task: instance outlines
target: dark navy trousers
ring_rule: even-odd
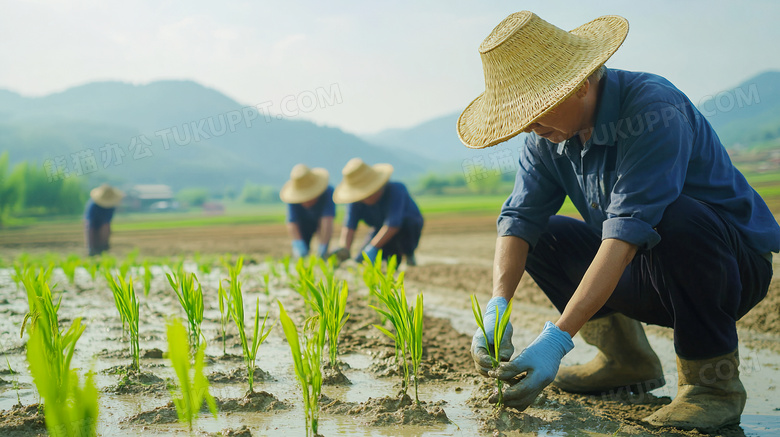
[[[722,219],[710,206],[686,196],[681,196],[666,209],[661,221],[655,228],[661,237],[660,243],[648,250],[639,250],[623,274],[615,290],[604,306],[592,318],[598,318],[616,312],[646,323],[674,328],[674,349],[680,357],[687,359],[706,359],[732,352],[738,345],[736,322],[766,296],[772,274],[772,266],[769,260],[746,245],[734,227]],[[526,269],[560,312],[564,310],[601,244],[601,233],[582,221],[562,216],[553,216],[541,238],[528,256]]]

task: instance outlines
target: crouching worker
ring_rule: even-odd
[[[661,363],[649,344],[639,321],[673,328],[679,387],[674,400],[643,420],[651,425],[710,431],[739,422],[748,395],[740,381],[736,322],[765,297],[772,275],[771,253],[780,250],[780,228],[765,203],[734,165],[710,124],[683,93],[661,76],[603,68],[604,62],[620,47],[628,32],[628,22],[619,16],[604,16],[566,33],[527,11],[513,14],[498,25],[480,47],[487,90],[463,111],[456,128],[466,146],[484,149],[524,132],[530,132],[521,150],[515,188],[500,212],[494,263],[493,294],[484,320],[487,327],[513,296],[524,271],[529,273],[562,315],[555,323],[547,322],[539,336],[514,359],[510,333],[499,347],[503,364],[493,371],[482,333],[474,335],[471,354],[480,373],[512,382],[503,395],[507,405],[523,410],[550,382],[571,393],[609,393],[627,389],[642,392],[665,384]],[[577,333],[600,350],[593,362],[558,369],[562,359],[574,346],[571,338]],[[585,221],[555,215],[568,195]],[[492,343],[492,328],[486,338]]]
[[[104,184],[90,191],[90,198],[87,202],[85,209],[85,238],[89,257],[90,256],[98,255],[109,249],[109,241],[111,230],[110,224],[116,208],[121,202],[124,195],[123,192],[106,184]]]
[[[372,228],[366,240],[355,259],[358,263],[363,261],[363,253],[374,263],[381,248],[382,258],[386,260],[395,255],[399,264],[405,256],[407,265],[416,265],[414,253],[418,245],[423,225],[423,217],[404,184],[397,182],[388,182],[394,168],[389,164],[376,164],[371,167],[358,158],[354,158],[347,163],[342,172],[344,178],[334,191],[334,202],[341,204],[348,204],[340,239],[340,249],[335,252],[341,259],[348,258],[358,224],[361,220]]]
[[[292,168],[289,181],[285,183],[280,192],[280,197],[282,201],[288,204],[287,215],[287,224],[288,232],[292,240],[292,250],[295,257],[304,257],[309,255],[312,237],[317,234],[318,244],[317,255],[321,257],[326,256],[332,234],[335,205],[332,198],[333,188],[328,184],[329,176],[327,170],[320,168],[309,168],[303,164],[298,164]]]

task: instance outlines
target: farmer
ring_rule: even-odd
[[[292,249],[295,257],[306,257],[310,252],[310,246],[312,237],[317,234],[319,244],[317,252],[318,256],[325,257],[328,251],[329,244],[332,234],[335,211],[335,205],[332,198],[333,188],[328,184],[329,172],[323,168],[310,168],[303,164],[296,164],[290,174],[290,180],[284,184],[280,192],[280,198],[288,204],[287,215],[287,224],[288,232],[292,240]]]
[[[628,24],[624,18],[606,15],[567,33],[526,11],[510,15],[480,45],[487,90],[464,110],[456,125],[460,138],[470,148],[490,147],[523,132],[529,133],[521,147],[515,187],[498,217],[492,298],[486,307],[487,344],[493,341],[493,319],[507,307],[524,271],[528,272],[562,314],[556,323],[547,322],[539,336],[516,357],[493,371],[482,333],[474,335],[471,352],[480,373],[512,382],[503,395],[507,405],[524,410],[551,381],[563,390],[580,393],[607,393],[627,388],[640,392],[665,384],[660,361],[649,345],[639,321],[673,328],[678,374],[678,393],[673,401],[643,420],[652,425],[711,430],[740,421],[747,394],[739,379],[736,322],[765,296],[772,276],[771,252],[780,250],[780,229],[768,207],[733,165],[712,127],[684,94],[661,76],[603,68],[627,36]],[[559,368],[562,357],[574,347],[572,338],[580,330],[583,339],[600,350],[588,364]],[[556,215],[566,195],[571,199],[585,221]],[[500,358],[507,362],[513,354],[511,326],[500,347]]]
[[[116,208],[120,203],[124,195],[123,192],[107,184],[104,184],[90,191],[90,198],[87,202],[85,209],[85,239],[89,256],[98,255],[109,249],[109,239],[111,231],[110,223],[113,217]]]
[[[376,164],[371,167],[358,158],[352,158],[342,170],[343,180],[335,189],[333,196],[335,203],[348,204],[340,239],[341,248],[334,252],[342,259],[348,258],[358,223],[362,220],[372,228],[355,261],[362,262],[364,253],[373,263],[380,249],[382,253],[382,258],[386,260],[395,255],[399,264],[405,255],[407,265],[416,265],[414,253],[418,245],[423,225],[423,217],[404,184],[397,182],[388,182],[393,170],[391,164]]]

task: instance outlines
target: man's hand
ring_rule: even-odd
[[[503,399],[505,405],[522,411],[530,405],[542,390],[554,380],[560,365],[561,360],[574,346],[570,335],[548,321],[545,325],[542,333],[511,362],[502,364],[495,370],[489,371],[489,376],[509,382],[511,385],[504,390]],[[497,393],[490,397],[489,402],[497,403]],[[526,373],[525,377],[515,383],[514,381],[524,373]]]
[[[492,357],[494,350],[494,330],[498,311],[503,315],[507,308],[508,304],[507,300],[502,297],[494,297],[488,302],[483,319],[487,343],[481,329],[478,328],[472,340],[471,352],[477,371],[484,376],[488,377],[488,373],[492,368]],[[512,342],[513,328],[510,321],[507,325],[506,330],[503,336],[499,351],[499,361],[508,361],[514,352],[514,348]]]
[[[297,239],[292,241],[292,247],[293,253],[295,257],[304,257],[308,255],[309,250],[306,244],[303,240]]]
[[[370,244],[369,244],[364,247],[362,252],[358,256],[356,259],[356,262],[361,263],[364,259],[364,255],[373,263],[374,263],[378,254],[379,250],[378,248]]]
[[[328,253],[328,243],[322,243],[319,245],[318,252],[318,256],[323,259],[326,260],[329,258]]]
[[[330,258],[332,256],[336,256],[338,262],[340,263],[350,258],[350,250],[344,247],[339,247],[327,254],[327,258]]]

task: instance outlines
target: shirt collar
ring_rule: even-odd
[[[620,85],[616,74],[607,69],[600,83],[599,99],[597,105],[597,114],[593,132],[589,142],[602,145],[615,145],[616,141],[616,137],[613,133],[614,128],[617,124],[620,111]]]

